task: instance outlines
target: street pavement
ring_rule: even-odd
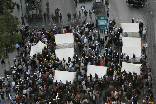
[[[134,21],[139,20],[143,21],[144,25],[144,29],[146,26],[147,30],[147,38],[144,42],[142,39],[141,43],[143,44],[148,43],[148,47],[146,51],[147,55],[147,59],[148,59],[147,65],[151,65],[152,68],[155,68],[155,61],[156,57],[155,57],[154,53],[156,50],[156,48],[153,49],[152,47],[153,47],[153,43],[155,42],[151,41],[153,40],[151,39],[156,37],[149,36],[153,34],[152,30],[149,29],[154,29],[149,26],[153,24],[154,23],[152,23],[148,21],[152,18],[149,18],[150,15],[146,15],[148,14],[144,13],[144,9],[146,9],[146,7],[144,8],[135,8],[131,5],[126,4],[126,0],[110,0],[110,7],[111,5],[113,9],[114,8],[115,13],[117,16],[119,25],[120,27],[120,23],[131,23],[132,18],[133,18],[136,20]],[[155,6],[156,2],[153,1],[156,1],[156,0],[148,0],[150,1],[149,3],[149,7],[152,8],[148,11],[153,14],[152,15],[156,15],[156,11],[155,13],[156,8]],[[145,100],[145,95],[143,96],[141,96],[138,102],[140,103],[138,104],[141,104],[143,100],[144,98]],[[155,86],[155,80],[156,82],[155,75],[155,70],[154,73],[152,72],[154,74],[153,77],[153,86]],[[155,90],[155,87],[153,87],[153,92],[154,96],[156,92]],[[156,18],[153,18],[153,21],[155,21],[156,19]],[[154,22],[155,23],[155,27],[156,27],[156,23]],[[154,99],[154,103],[156,103],[155,101]],[[152,43],[150,42],[154,42]]]
[[[155,29],[156,27],[156,17],[155,19],[156,13],[156,0],[147,0],[149,3],[150,10],[149,13],[150,11],[153,16],[154,26]],[[155,42],[156,40],[156,30],[154,30],[155,32]]]
[[[12,14],[17,17],[19,22],[20,22],[19,27],[20,28],[22,28],[23,27],[21,19],[22,15],[23,14],[23,17],[26,12],[26,9],[25,0],[13,0],[11,1],[16,2],[20,5],[20,9],[19,12],[16,6],[15,7]],[[26,20],[25,21],[26,23]],[[23,12],[23,13],[22,13],[22,12]]]
[[[115,19],[117,23],[116,27],[117,26],[120,26],[120,23],[129,22],[131,22],[131,19],[134,18],[136,19],[134,20],[142,20],[144,23],[144,19],[142,15],[142,11],[141,7],[140,9],[133,8],[133,7],[126,4],[126,0],[110,0],[109,11],[110,16],[109,20],[111,20]],[[93,2],[80,3],[79,3],[76,8],[74,1],[73,3],[73,0],[53,0],[49,0],[50,10],[50,14],[53,13],[56,8],[58,8],[60,9],[60,13],[62,13],[63,25],[71,24],[69,23],[71,22],[67,22],[67,13],[70,12],[71,14],[76,13],[78,17],[78,12],[81,11],[81,16],[84,16],[84,14],[82,14],[82,11],[80,7],[81,5],[85,5],[85,9],[88,11],[93,9],[92,8]],[[36,28],[41,28],[46,27],[46,29],[50,28],[50,25],[52,25],[55,23],[49,24],[51,23],[45,23],[43,22],[39,24],[38,25],[34,23],[34,25],[31,24],[32,28],[34,26],[36,26]],[[13,15],[18,17],[20,22],[21,22],[22,10],[18,11],[16,7],[15,8],[14,12],[13,10]],[[16,51],[12,52],[14,53],[9,53],[10,65],[14,65],[13,60],[16,56]],[[88,15],[86,23],[87,22],[89,22],[94,21],[94,25],[96,23],[95,20],[96,17],[94,13],[92,13],[92,20],[91,20]],[[42,0],[42,12],[43,14],[46,10],[46,1],[48,0]],[[24,1],[22,0],[21,1],[23,1],[22,4],[23,13],[24,15],[26,11],[26,7]],[[1,70],[0,71],[0,77],[2,77],[4,76],[4,72],[2,66],[0,65]],[[6,58],[6,65],[5,67],[8,72],[9,70],[9,66],[7,61],[9,61]],[[106,35],[107,34],[101,33],[100,32],[100,37],[105,37]],[[21,6],[21,4],[19,0],[12,0],[18,2]],[[104,54],[103,53],[104,49],[102,49],[100,55]],[[72,15],[72,21],[74,24],[74,20]],[[81,22],[83,21],[81,20],[77,20]],[[142,98],[141,100],[138,102],[142,102]],[[22,27],[21,23],[19,26]],[[144,99],[144,96],[141,97]],[[104,102],[100,103],[103,104],[103,103]],[[59,2],[61,1],[61,3]]]
[[[156,54],[155,56],[156,48],[154,45],[154,44],[156,41],[156,29],[155,31],[156,25],[156,17],[155,19],[156,13],[156,5],[155,7],[156,3],[156,0],[147,0],[149,5],[148,4],[146,8],[145,8],[147,11],[146,20],[148,21],[146,21],[148,25],[148,32],[147,30],[148,34],[148,38],[147,41],[149,45],[148,52],[149,53],[148,56],[149,61],[148,66],[149,64],[152,68],[153,69],[156,67]],[[152,69],[153,84],[153,93],[155,97],[156,95],[156,80],[155,76],[156,70],[153,70]],[[156,100],[154,100],[154,104],[156,103]]]
[[[78,22],[73,19],[73,15],[75,12],[76,14],[76,7],[74,1],[74,0],[41,0],[41,7],[42,13],[43,15],[45,11],[46,14],[46,2],[48,1],[49,3],[49,13],[51,17],[52,12],[54,14],[55,14],[55,10],[56,8],[60,9],[60,12],[58,12],[62,14],[62,19],[63,21],[58,23],[54,23],[51,19],[50,17],[50,21],[51,22],[43,22],[45,21],[41,22],[34,22],[30,24],[29,25],[30,28],[35,28],[39,29],[43,28],[48,29],[52,29],[54,25],[55,26],[56,25],[58,27],[64,26],[72,24],[76,22]],[[71,19],[72,19],[69,23],[68,21],[68,17],[67,16],[68,12],[71,13]]]

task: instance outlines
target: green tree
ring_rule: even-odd
[[[12,13],[16,4],[16,2],[14,2],[11,0],[0,0],[0,14],[3,14],[4,10],[4,6],[8,11],[9,9],[11,13]]]
[[[17,30],[18,25],[19,23],[11,13],[10,11],[5,8],[4,9],[3,15],[0,15],[0,28],[1,26],[0,31],[0,57],[5,56],[5,58],[8,58],[8,63],[10,64],[9,59],[8,53],[9,51],[13,51],[15,49],[15,45],[21,41],[22,37],[21,33]],[[9,68],[10,66],[9,64]]]

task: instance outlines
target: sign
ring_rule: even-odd
[[[80,6],[80,7],[83,11],[85,8],[85,6]]]
[[[106,15],[100,15],[99,17],[98,15],[98,20],[106,20],[107,19]]]
[[[107,25],[107,20],[98,20],[98,25]]]
[[[98,29],[101,30],[105,30],[107,27],[107,19],[106,15],[102,15],[98,16]]]
[[[96,0],[96,2],[101,2],[101,0]]]

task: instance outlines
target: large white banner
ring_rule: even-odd
[[[56,49],[55,51],[56,57],[57,57],[61,60],[63,60],[63,58],[67,61],[68,61],[68,57],[71,57],[69,58],[73,59],[74,49],[75,48],[65,48],[61,49]]]
[[[60,71],[56,70],[55,71],[54,81],[55,83],[57,79],[57,82],[60,82],[61,79],[62,83],[66,83],[66,79],[69,83],[69,81],[73,82],[75,75],[76,77],[76,72]]]
[[[74,47],[74,38],[73,33],[67,33],[63,34],[56,34],[55,37],[55,41],[58,49],[63,48],[70,48]]]
[[[121,23],[121,26],[123,30],[123,32],[139,32],[139,23]]]
[[[131,59],[133,55],[133,53],[134,53],[136,57],[140,57],[141,53],[141,38],[127,37],[122,37],[123,44],[122,49],[122,53],[124,53],[129,56],[130,56]]]
[[[94,76],[95,78],[95,72],[98,76],[98,78],[100,78],[107,74],[107,67],[103,66],[102,66],[88,65],[87,68],[87,76],[89,76],[91,72],[93,78]]]
[[[128,37],[139,37],[140,36],[139,33],[139,23],[121,23],[121,26],[123,30],[123,36],[125,35],[125,31],[126,33],[127,31]]]
[[[35,53],[36,55],[39,54],[37,53],[42,54],[42,48],[43,50],[44,46],[46,47],[48,46],[40,41],[36,44],[37,45],[31,46],[30,56],[32,57]]]
[[[130,63],[122,62],[122,67],[121,71],[124,71],[124,68],[126,72],[129,73],[129,70],[132,74],[134,72],[138,74],[136,75],[140,75],[140,68],[141,64],[136,64]]]
[[[123,47],[141,47],[141,38],[127,37],[122,37]]]

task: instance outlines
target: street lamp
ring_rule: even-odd
[[[22,0],[20,0],[21,6],[22,13],[22,17],[23,17],[23,13],[22,4]]]

